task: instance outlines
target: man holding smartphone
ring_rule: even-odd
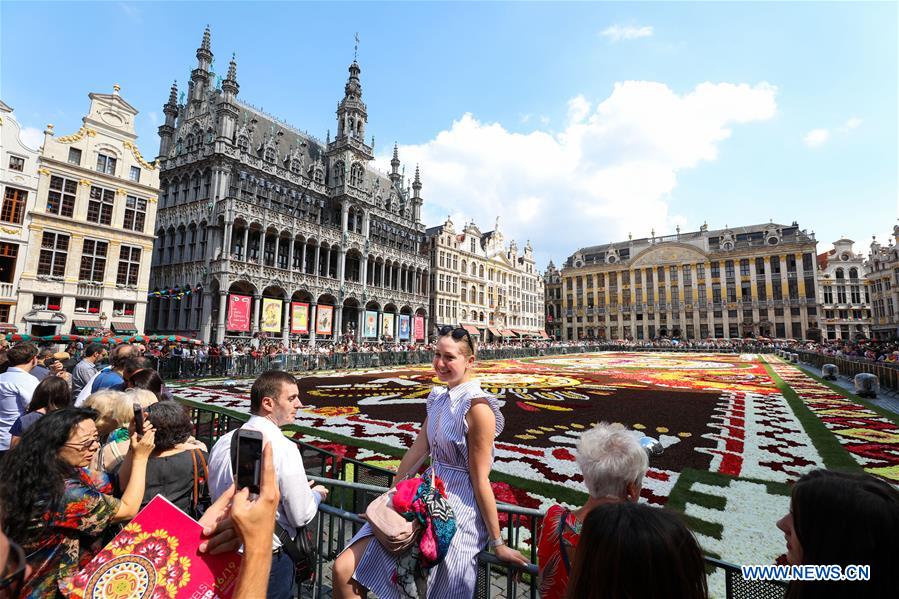
[[[305,525],[315,517],[319,504],[329,493],[323,485],[310,488],[298,447],[283,435],[280,427],[294,422],[297,411],[301,406],[296,378],[284,371],[266,371],[254,383],[251,390],[251,418],[238,430],[257,431],[271,445],[280,498],[276,515],[277,525],[293,539],[297,533],[297,528]],[[232,431],[219,439],[210,453],[208,462],[210,494],[214,500],[227,491],[234,480],[231,458],[232,439],[238,431]],[[294,580],[294,563],[276,534],[273,538],[273,558],[267,594],[268,599],[293,598]]]

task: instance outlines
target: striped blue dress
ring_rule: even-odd
[[[484,398],[495,414],[497,437],[505,425],[497,400],[482,390],[478,380],[473,380],[449,390],[443,387],[435,387],[427,397],[428,434],[432,463],[437,475],[444,481],[449,501],[454,511],[457,529],[445,559],[429,573],[427,599],[459,599],[473,597],[477,578],[477,554],[488,542],[488,532],[479,511],[469,474],[466,415],[474,398]],[[385,551],[374,539],[368,546],[356,569],[353,578],[381,599],[399,599],[400,595],[393,579],[396,568],[395,558]],[[367,523],[353,538],[350,543],[372,535]]]

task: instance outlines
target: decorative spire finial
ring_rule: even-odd
[[[113,85],[113,95],[118,95],[121,88],[119,84],[117,84],[117,83]]]
[[[210,26],[207,24],[203,35],[203,39],[201,44],[201,48],[208,51],[211,51],[211,35]]]
[[[356,32],[355,35],[354,57],[354,62],[358,61],[357,60],[358,55],[358,51],[360,40],[358,32]]]

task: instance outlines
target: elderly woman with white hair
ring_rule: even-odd
[[[585,504],[581,507],[572,511],[560,505],[550,507],[544,519],[538,545],[538,559],[540,575],[540,596],[544,599],[563,599],[566,593],[571,565],[580,536],[582,523],[593,509],[604,504],[637,501],[640,495],[643,479],[648,467],[648,452],[642,447],[637,435],[619,423],[610,424],[604,422],[583,433],[577,445],[577,462],[581,470],[589,496]]]

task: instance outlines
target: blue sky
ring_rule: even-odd
[[[866,249],[873,233],[885,240],[897,218],[897,4],[893,3],[345,3],[3,2],[0,8],[0,95],[24,126],[40,131],[51,121],[59,135],[77,130],[88,105],[87,93],[122,85],[122,96],[139,109],[139,143],[145,156],[158,151],[156,130],[172,79],[185,86],[205,24],[210,24],[216,71],[224,73],[232,52],[237,52],[239,97],[321,138],[335,125],[334,107],[342,95],[355,32],[359,31],[363,92],[381,164],[396,140],[409,174],[421,163],[426,225],[440,224],[449,213],[458,227],[471,218],[487,231],[499,214],[506,236],[533,242],[541,268],[550,257],[558,263],[580,246],[663,233],[696,229],[706,220],[711,228],[774,221],[798,223],[817,234],[820,252],[842,235],[857,240],[856,250]]]

